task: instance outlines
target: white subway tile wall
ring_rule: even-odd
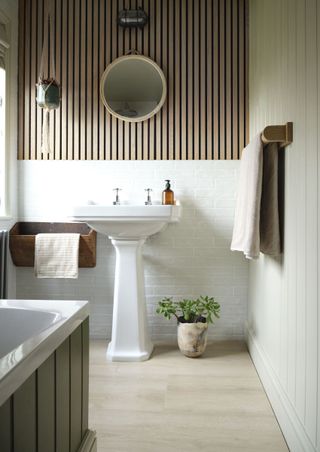
[[[174,320],[168,321],[156,314],[157,301],[166,295],[178,299],[184,297],[196,297],[201,294],[214,296],[221,305],[221,317],[209,330],[209,339],[242,339],[247,305],[248,265],[242,254],[230,251],[239,161],[20,161],[18,165],[19,173],[19,216],[21,220],[31,220],[56,221],[65,220],[73,205],[91,200],[110,203],[114,197],[113,188],[121,186],[120,200],[132,203],[142,203],[146,199],[145,188],[153,188],[152,200],[160,201],[165,179],[171,179],[176,198],[183,204],[183,213],[180,223],[170,225],[159,234],[149,238],[144,247],[146,301],[151,335],[154,341],[176,341],[176,324]],[[17,298],[41,299],[88,299],[91,303],[91,337],[111,338],[115,253],[109,238],[98,234],[97,249],[97,266],[92,269],[79,269],[79,280],[58,280],[35,279],[32,268],[17,268]]]

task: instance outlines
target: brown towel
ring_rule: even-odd
[[[271,143],[264,147],[263,156],[263,172],[262,189],[260,215],[260,249],[264,254],[273,255],[278,255],[281,253],[280,240],[279,215],[278,196],[278,143]]]
[[[243,252],[248,259],[258,259],[260,251],[266,254],[273,255],[279,255],[281,251],[280,244],[279,216],[278,195],[278,145],[273,143],[263,147],[260,134],[250,142],[242,152],[238,192],[231,249]]]

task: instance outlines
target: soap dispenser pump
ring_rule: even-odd
[[[165,205],[174,205],[174,193],[171,189],[170,180],[166,180],[166,184],[165,189],[162,193],[162,204]]]

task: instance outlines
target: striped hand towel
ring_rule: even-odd
[[[79,245],[80,234],[62,233],[43,233],[36,235],[35,250],[35,265],[34,263],[35,275],[38,278],[78,278],[78,267]]]

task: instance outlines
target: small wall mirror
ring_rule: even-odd
[[[161,69],[154,61],[147,57],[140,55],[129,55],[120,57],[115,60],[107,67],[102,76],[100,86],[100,92],[102,101],[110,114],[122,120],[130,122],[138,122],[143,121],[155,115],[161,108],[165,102],[166,94],[166,81],[163,73]]]

